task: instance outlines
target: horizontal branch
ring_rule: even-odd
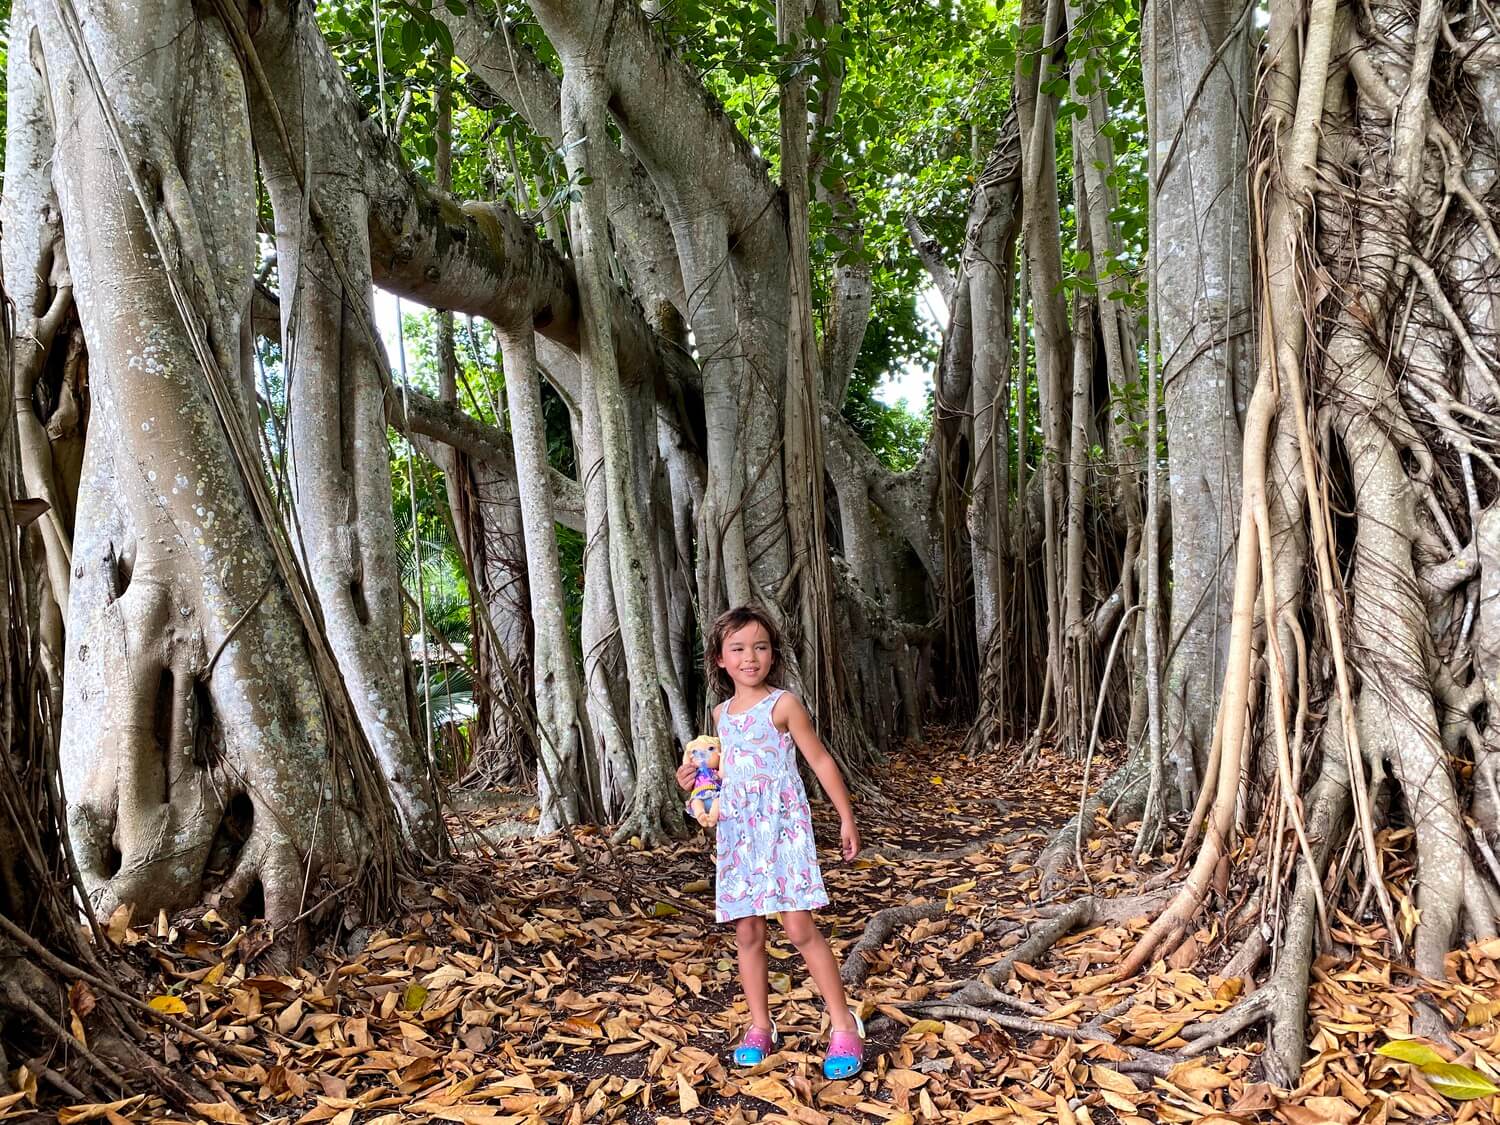
[[[480,460],[488,461],[500,467],[505,474],[514,477],[516,471],[512,449],[504,433],[471,417],[455,404],[445,403],[413,388],[408,393],[407,412],[411,434],[429,437]],[[579,483],[554,469],[549,469],[555,520],[561,525],[582,533],[584,529],[583,490]],[[392,425],[400,427],[399,410],[387,410],[388,418]]]
[[[784,261],[786,231],[777,189],[768,174],[766,161],[758,155],[691,69],[658,38],[647,16],[631,0],[534,0],[530,7],[561,56],[583,57],[592,37],[607,27],[609,45],[606,75],[610,109],[630,147],[652,175],[668,211],[703,210],[705,204],[722,213],[737,252]]]
[[[943,248],[937,239],[924,230],[916,216],[908,214],[904,220],[912,246],[917,253],[944,302],[945,308],[951,315],[957,289],[957,281],[952,270],[943,257]]]
[[[504,203],[461,202],[437,190],[409,169],[373,120],[363,124],[370,180],[370,238],[373,278],[382,288],[430,307],[479,316],[501,325],[530,324],[539,334],[576,353],[580,346],[580,309],[573,266]],[[689,354],[652,331],[639,308],[621,289],[611,288],[611,329],[623,384],[628,388],[645,382],[664,383],[676,394],[701,392],[700,372]]]
[[[561,81],[516,35],[496,26],[472,5],[461,15],[440,4],[433,10],[453,35],[455,53],[469,66],[475,77],[526,121],[529,127],[555,149],[562,145]],[[672,233],[648,176],[636,160],[610,142],[600,147],[612,226],[621,237],[616,244],[634,288],[650,306],[662,294],[685,314],[686,297]]]
[[[387,402],[386,417],[389,425],[410,437],[426,437],[494,465],[505,475],[514,478],[516,472],[512,447],[508,436],[499,429],[473,418],[455,404],[448,404],[412,387],[406,391],[405,421],[400,401]],[[559,524],[581,533],[583,529],[583,491],[577,482],[554,469],[551,473],[554,514]],[[272,340],[280,339],[276,294],[265,286],[257,284],[252,305],[253,324],[257,334]]]

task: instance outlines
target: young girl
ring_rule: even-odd
[[[810,914],[828,903],[815,850],[809,807],[792,748],[800,751],[839,813],[841,850],[845,861],[853,861],[861,845],[848,793],[838,768],[814,731],[808,712],[796,696],[779,688],[781,667],[779,630],[767,614],[749,606],[729,610],[715,622],[706,645],[705,662],[711,688],[728,699],[713,711],[721,747],[720,819],[717,828],[717,920],[735,922],[740,976],[752,1022],[733,1056],[737,1065],[756,1066],[774,1047],[778,1038],[769,1013],[765,918],[777,912],[788,939],[799,950],[828,1009],[832,1031],[823,1069],[829,1079],[851,1078],[862,1066],[863,1026],[846,1001],[838,964]],[[693,784],[693,766],[685,763],[676,774],[683,789]]]

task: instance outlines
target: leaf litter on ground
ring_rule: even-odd
[[[190,1073],[218,1099],[177,1110],[150,1096],[62,1109],[58,1121],[279,1121],[292,1125],[395,1125],[424,1120],[484,1125],[659,1121],[814,1125],[1018,1122],[1145,1125],[1149,1123],[1488,1121],[1500,1119],[1500,941],[1483,942],[1450,956],[1448,981],[1424,981],[1392,961],[1383,929],[1338,915],[1334,949],[1315,960],[1309,1018],[1311,1049],[1296,1090],[1280,1092],[1257,1080],[1253,1035],[1155,1074],[1129,1065],[1142,1049],[1175,1057],[1186,1025],[1228,1010],[1254,983],[1213,975],[1231,952],[1212,915],[1191,938],[1190,952],[1126,982],[1111,971],[1149,921],[1145,914],[1068,933],[1034,964],[1018,962],[1004,989],[1028,1031],[913,1010],[944,998],[1015,949],[1038,916],[1037,856],[1050,833],[1076,811],[1082,763],[1059,754],[1023,772],[962,757],[959,738],[940,734],[894,758],[877,779],[880,796],[861,803],[866,852],[850,865],[835,860],[838,832],[829,808],[814,808],[832,906],[820,916],[835,951],[845,956],[878,910],[932,904],[870,954],[864,981],[853,993],[869,1026],[866,1071],[855,1080],[827,1082],[820,1072],[827,1022],[797,954],[773,927],[770,944],[772,1012],[781,1035],[779,1052],[749,1071],[728,1066],[727,1053],[749,1021],[736,981],[732,928],[713,924],[711,838],[650,850],[609,848],[596,830],[576,830],[576,850],[559,836],[519,838],[458,857],[409,899],[400,922],[323,950],[292,972],[267,969],[264,929],[231,929],[215,912],[142,926],[111,918],[109,934],[143,998],[224,1044],[218,1051],[170,1030],[160,1040],[166,1062]],[[1131,828],[1102,831],[1086,852],[1095,896],[1133,895],[1163,864],[1134,865]],[[1451,1047],[1412,1039],[1417,998],[1438,1004],[1456,1030]],[[23,1073],[0,1104],[0,1119],[34,1114],[37,1082]],[[475,832],[473,813],[454,832]]]

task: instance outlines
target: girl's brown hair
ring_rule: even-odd
[[[781,687],[782,661],[782,640],[779,628],[767,612],[754,605],[743,605],[729,610],[720,615],[711,627],[705,643],[705,669],[709,686],[715,695],[721,698],[728,698],[734,694],[734,683],[725,669],[719,666],[718,661],[728,636],[750,625],[760,625],[766,632],[772,649],[772,665],[764,681],[772,687]]]

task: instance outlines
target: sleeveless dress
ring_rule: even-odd
[[[717,827],[716,915],[719,923],[784,911],[817,909],[829,904],[817,858],[808,801],[796,764],[796,746],[789,733],[778,730],[771,716],[776,702],[785,693],[778,688],[743,714],[732,714],[727,703],[721,708],[717,731],[721,742],[720,820]]]

